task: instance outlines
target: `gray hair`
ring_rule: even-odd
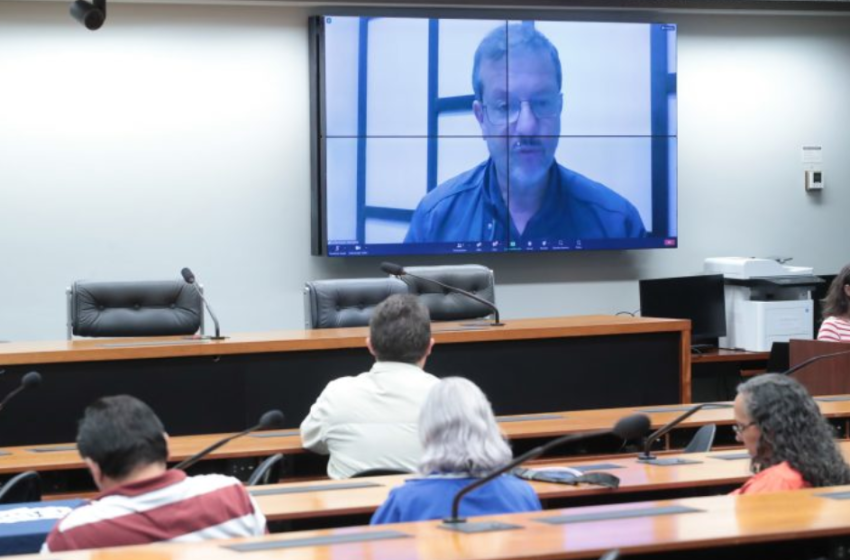
[[[744,404],[751,419],[759,428],[761,433],[751,467],[756,472],[786,461],[813,487],[830,486],[850,483],[850,471],[835,443],[833,430],[806,389],[797,381],[787,376],[778,374],[765,374],[753,378],[737,387],[744,400]]]
[[[450,377],[442,380],[431,389],[422,408],[419,420],[419,432],[424,451],[418,468],[423,475],[438,474],[466,473],[474,477],[481,477],[511,461],[512,453],[497,424],[490,404],[483,392],[471,381],[458,377]]]
[[[472,82],[475,98],[480,101],[483,99],[483,85],[480,74],[480,68],[483,61],[499,61],[504,59],[510,51],[511,55],[521,52],[530,53],[538,53],[549,56],[555,68],[555,75],[559,92],[562,87],[562,69],[558,51],[548,38],[536,29],[531,21],[505,25],[500,25],[492,31],[481,41],[475,53],[472,75]]]

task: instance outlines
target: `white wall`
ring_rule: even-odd
[[[305,279],[376,275],[379,259],[337,260],[309,256],[310,182],[306,9],[292,8],[112,4],[105,28],[92,34],[68,18],[66,3],[0,2],[0,340],[57,339],[64,335],[64,288],[75,279],[176,278],[182,266],[191,266],[204,284],[227,332],[301,327],[303,318],[301,288]],[[850,258],[846,240],[846,217],[850,204],[850,103],[850,75],[845,70],[850,54],[850,17],[669,15],[640,17],[679,23],[679,180],[680,248],[676,250],[546,255],[491,255],[478,261],[495,269],[504,317],[607,313],[638,308],[637,278],[697,273],[705,256],[786,254],[822,273],[834,272]],[[810,143],[824,146],[826,191],[815,197],[803,193],[800,148]],[[463,257],[400,259],[404,264],[460,263]]]

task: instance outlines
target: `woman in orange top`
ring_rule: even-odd
[[[796,380],[780,374],[767,374],[755,377],[739,386],[734,409],[736,439],[745,446],[751,458],[751,466],[754,476],[732,494],[751,494],[846,484],[850,483],[850,470],[833,440],[833,430],[806,389]]]

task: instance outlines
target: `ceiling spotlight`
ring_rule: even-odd
[[[72,17],[83,25],[88,29],[93,31],[99,29],[103,24],[106,18],[106,0],[93,0],[93,3],[86,0],[75,0],[70,8],[70,13]]]

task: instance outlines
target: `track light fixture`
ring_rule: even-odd
[[[70,15],[88,29],[92,31],[99,29],[105,21],[106,17],[106,0],[94,0],[90,2],[87,0],[75,0],[70,7]]]

